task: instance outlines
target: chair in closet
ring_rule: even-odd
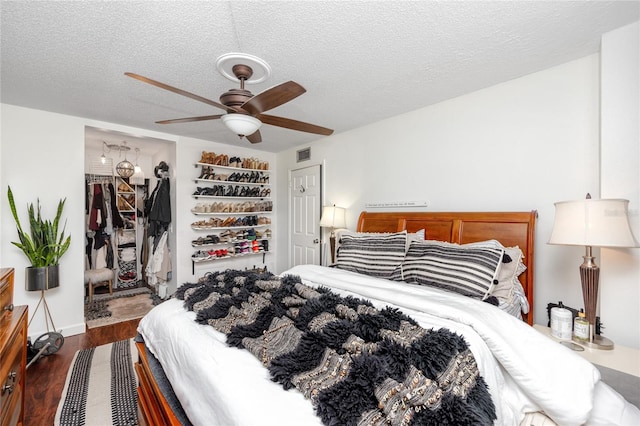
[[[104,268],[96,269],[85,270],[84,277],[84,281],[88,288],[88,293],[89,303],[93,302],[92,301],[95,288],[103,286],[107,286],[109,290],[109,294],[113,294],[113,286],[114,272],[112,269]]]

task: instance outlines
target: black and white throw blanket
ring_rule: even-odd
[[[205,281],[181,286],[174,296],[184,301],[185,308],[196,312],[196,322],[210,325],[226,335],[228,345],[248,350],[268,368],[272,378],[286,389],[295,387],[312,402],[319,417],[327,425],[371,425],[448,424],[465,425],[492,424],[496,418],[495,409],[484,380],[480,375],[474,358],[463,338],[447,330],[424,330],[412,319],[394,308],[375,309],[367,300],[340,296],[325,288],[315,289],[305,285],[295,276],[280,277],[244,271],[229,270],[209,275]]]

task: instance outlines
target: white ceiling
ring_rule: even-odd
[[[273,68],[268,82],[246,87],[256,94],[272,86],[292,79],[306,88],[307,93],[268,113],[304,121],[342,132],[597,52],[601,34],[640,19],[639,1],[343,1],[155,1],[151,2],[131,1],[1,1],[1,102],[234,145],[251,145],[226,129],[220,120],[170,125],[153,124],[156,120],[222,113],[216,108],[126,77],[123,72],[134,72],[216,101],[222,92],[238,86],[220,75],[215,68],[216,57],[229,52],[241,52],[259,56]],[[263,125],[263,142],[252,147],[273,153],[314,140],[319,136]]]

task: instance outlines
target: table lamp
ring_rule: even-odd
[[[331,263],[335,263],[335,228],[346,228],[346,221],[345,217],[346,211],[344,208],[333,206],[324,206],[319,224],[320,227],[324,227],[331,228],[330,239]]]
[[[631,230],[628,218],[628,200],[622,199],[592,199],[588,193],[586,199],[577,201],[565,201],[555,203],[555,218],[549,244],[570,245],[578,245],[586,247],[583,264],[579,266],[586,318],[589,323],[589,342],[579,342],[591,348],[610,350],[615,346],[610,339],[595,334],[595,325],[599,283],[599,269],[592,254],[592,247],[638,247],[638,243],[635,239]]]

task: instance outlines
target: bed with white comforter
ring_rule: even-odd
[[[570,350],[536,331],[532,327],[488,303],[438,289],[376,278],[338,269],[304,264],[293,268],[280,275],[298,275],[305,284],[315,288],[324,286],[344,296],[349,295],[370,300],[377,309],[389,305],[396,307],[419,323],[424,328],[446,328],[464,337],[477,362],[481,374],[487,384],[495,406],[498,425],[519,425],[527,413],[541,412],[560,425],[635,425],[640,424],[640,411],[600,380],[599,371],[591,364]],[[194,425],[321,425],[310,402],[296,389],[283,390],[280,384],[273,382],[261,362],[248,351],[227,346],[225,336],[210,326],[195,323],[195,313],[185,309],[181,300],[171,299],[158,306],[142,319],[138,329],[149,349],[160,362],[186,414]]]

